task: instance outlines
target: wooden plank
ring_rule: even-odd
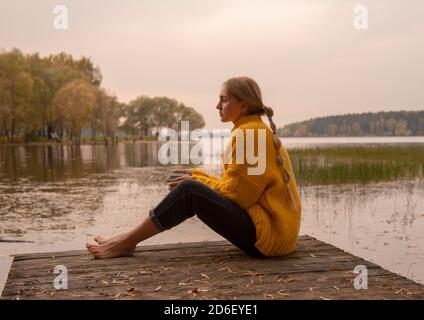
[[[299,240],[297,251],[284,257],[260,259],[251,258],[226,241],[174,244],[137,247],[134,257],[102,260],[95,260],[85,251],[16,255],[3,293],[3,299],[13,299],[17,297],[24,299],[208,299],[376,299],[424,299],[424,286],[395,274],[372,263],[308,236],[302,236]],[[52,269],[57,265],[65,265],[68,269],[68,289],[56,291],[53,287],[54,274]],[[358,275],[352,271],[359,264],[366,266],[368,270],[369,281],[367,290],[356,290],[353,285],[354,278]]]

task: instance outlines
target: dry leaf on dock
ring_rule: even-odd
[[[210,280],[210,277],[204,273],[201,273],[201,277],[203,277],[209,280]]]

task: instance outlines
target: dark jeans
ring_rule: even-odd
[[[161,231],[169,229],[181,223],[187,219],[195,215],[216,232],[228,240],[237,247],[248,254],[255,257],[259,257],[263,256],[255,246],[256,238],[256,229],[248,213],[237,204],[205,185],[195,180],[184,180],[175,187],[155,208],[150,210],[150,217],[152,221]]]

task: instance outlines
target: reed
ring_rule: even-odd
[[[371,145],[369,146],[338,146],[298,149],[293,149],[289,150],[294,172],[299,185],[339,184],[350,183],[363,183],[422,178],[424,165],[424,145],[392,146]]]

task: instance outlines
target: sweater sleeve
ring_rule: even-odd
[[[218,180],[219,178],[215,177],[217,176],[210,175],[207,173],[199,169],[192,169],[192,178],[196,180],[203,179],[201,178],[206,178],[214,180]]]
[[[243,164],[237,164],[235,160],[236,145],[232,139],[231,156],[232,161],[225,169],[222,174],[221,179],[207,174],[200,170],[196,169],[192,170],[192,179],[196,180],[206,185],[239,205],[244,209],[246,209],[257,203],[263,192],[266,186],[266,180],[262,175],[256,176],[247,174],[248,167],[245,160]]]

